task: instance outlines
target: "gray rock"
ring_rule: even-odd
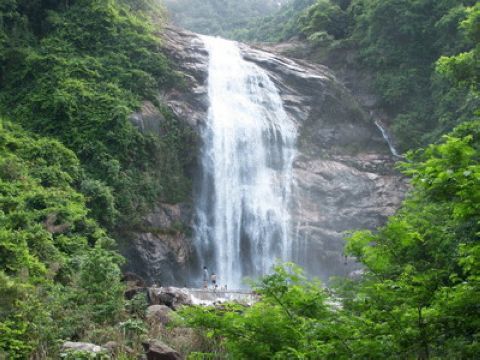
[[[193,305],[192,297],[188,290],[175,287],[153,287],[149,289],[149,296],[151,304],[158,305],[165,305],[174,310],[176,310],[180,307],[184,305]]]
[[[145,287],[146,285],[145,280],[138,275],[134,273],[130,272],[124,272],[122,278],[122,282],[124,282],[125,283],[127,287]]]
[[[173,310],[169,307],[165,305],[152,305],[147,308],[146,315],[147,319],[149,322],[159,324],[166,325],[170,323],[172,319],[172,316]]]
[[[107,349],[111,352],[117,351],[116,350],[119,346],[119,344],[115,341],[110,341],[106,343],[101,346]]]
[[[128,260],[124,270],[134,271],[151,283],[158,282],[162,284],[175,284],[184,283],[187,276],[186,264],[192,256],[191,235],[191,227],[193,216],[190,206],[185,204],[158,204],[145,218],[145,223],[136,231],[124,230],[118,235],[120,251]],[[208,66],[208,53],[198,35],[169,25],[159,30],[158,36],[162,38],[163,49],[177,70],[183,74],[183,80],[170,90],[158,94],[158,99],[160,103],[167,105],[176,117],[192,128],[196,128],[205,121],[209,104],[207,90]],[[130,116],[131,122],[142,132],[161,135],[161,125],[164,120],[162,116],[151,102],[144,102],[140,110]],[[189,170],[192,174],[195,169]]]
[[[358,229],[373,229],[384,224],[388,216],[393,215],[399,206],[408,187],[407,181],[394,169],[395,159],[390,152],[387,144],[375,123],[367,104],[374,105],[374,98],[359,99],[326,67],[288,58],[242,45],[243,58],[264,68],[278,87],[287,112],[298,124],[298,155],[294,164],[294,182],[292,198],[292,219],[291,236],[295,239],[294,261],[305,267],[308,273],[319,277],[326,281],[331,275],[347,275],[360,267],[353,258],[345,260],[343,253],[345,232]]]
[[[110,351],[107,348],[90,343],[80,342],[73,342],[67,341],[62,345],[61,350],[62,353],[67,353],[71,351],[81,351],[90,353],[94,354],[107,353]]]
[[[158,109],[156,108],[154,104],[149,101],[145,101],[142,105],[141,109],[130,116],[130,120],[134,126],[138,129],[143,133],[148,134],[152,134],[160,136],[163,135],[161,130],[161,126],[165,119]]]
[[[123,271],[135,272],[149,283],[172,284],[177,284],[184,281],[187,269],[186,267],[192,251],[191,240],[192,212],[191,205],[185,204],[177,204],[173,205],[158,203],[150,213],[145,216],[143,224],[134,231],[128,232],[123,232],[120,236],[122,240],[119,245],[121,252],[129,259]]]
[[[165,50],[171,60],[184,75],[185,86],[171,90],[163,96],[163,99],[168,105],[175,115],[193,127],[195,127],[204,122],[209,105],[207,84],[208,74],[208,53],[202,41],[197,34],[169,25],[163,31],[162,36]]]
[[[147,360],[181,360],[182,356],[178,352],[171,348],[169,346],[158,340],[154,340],[143,343],[144,349],[146,354]]]

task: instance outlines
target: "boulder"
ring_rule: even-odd
[[[169,307],[174,310],[178,309],[182,305],[193,305],[192,295],[185,289],[178,288],[174,287],[153,287],[149,289],[149,298],[152,305],[165,305]]]
[[[152,323],[158,323],[164,325],[166,325],[171,322],[173,310],[169,307],[165,305],[153,305],[148,307],[146,312],[147,320]]]
[[[114,352],[116,351],[119,346],[119,344],[115,341],[110,341],[106,343],[101,346],[113,353]]]
[[[73,342],[67,341],[62,345],[61,350],[62,353],[67,353],[73,351],[80,351],[90,353],[92,354],[109,353],[109,349],[107,349],[107,348],[90,343],[80,342]]]
[[[158,340],[152,340],[154,341],[144,342],[143,345],[146,354],[147,360],[181,360],[182,356],[177,352],[173,349],[169,347],[169,346]]]
[[[125,272],[122,277],[122,282],[127,283],[125,284],[129,287],[139,287],[141,288],[146,286],[145,280],[142,277],[135,273],[131,272]]]

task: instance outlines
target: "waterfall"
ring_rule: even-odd
[[[375,124],[377,127],[381,132],[383,137],[387,143],[391,152],[393,156],[397,157],[401,157],[401,156],[397,151],[394,146],[392,141],[387,131],[379,120],[377,120],[376,119]]]
[[[242,286],[242,278],[246,276],[255,278],[269,272],[277,259],[291,261],[292,245],[290,230],[289,202],[292,184],[292,165],[295,154],[296,127],[285,111],[277,89],[265,71],[258,66],[243,59],[239,47],[235,42],[204,36],[203,40],[209,53],[209,67],[208,92],[210,104],[207,121],[201,132],[203,143],[201,154],[202,175],[196,202],[195,244],[202,264],[207,266],[210,272],[217,273],[220,285],[228,284],[229,288]]]

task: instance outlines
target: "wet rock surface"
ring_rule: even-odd
[[[193,218],[191,204],[157,204],[151,212],[146,215],[141,226],[132,231],[124,232],[120,235],[126,240],[121,242],[121,252],[127,256],[128,261],[123,270],[137,274],[149,284],[169,285],[183,283],[186,277],[188,260],[192,251],[191,229]]]
[[[170,287],[152,287],[148,289],[148,296],[150,304],[157,305],[164,305],[174,310],[176,310],[184,305],[192,305],[193,301],[192,296],[187,289],[182,288]]]
[[[294,187],[292,199],[292,235],[296,240],[294,260],[306,268],[308,273],[319,276],[326,281],[331,275],[349,275],[359,267],[353,259],[346,259],[343,255],[343,249],[345,232],[357,229],[373,229],[384,224],[388,216],[393,215],[401,202],[408,187],[406,180],[394,169],[397,158],[391,154],[386,142],[371,116],[371,110],[365,106],[365,99],[357,99],[327,67],[320,65],[312,65],[300,60],[291,60],[280,55],[272,55],[261,50],[243,46],[245,59],[252,61],[266,69],[277,84],[287,111],[297,122],[299,129],[298,148],[299,152],[294,165]]]
[[[172,90],[162,96],[163,99],[178,118],[195,127],[204,122],[209,107],[207,83],[208,75],[208,53],[200,37],[196,34],[170,25],[165,28],[161,34],[164,49],[175,67],[184,74],[184,83]]]

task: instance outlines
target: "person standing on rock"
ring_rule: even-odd
[[[207,267],[205,265],[203,268],[203,286],[204,288],[208,288],[208,279],[209,279]]]

